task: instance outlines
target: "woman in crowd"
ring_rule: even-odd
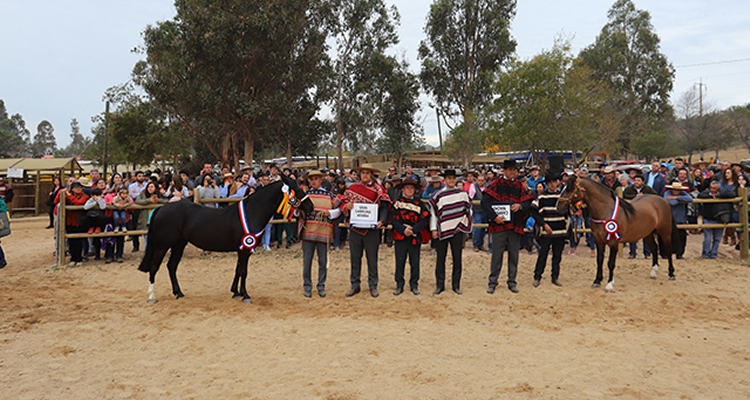
[[[145,188],[140,194],[134,202],[138,205],[148,205],[160,203],[165,203],[169,200],[164,189],[160,188],[153,182],[149,182]],[[149,223],[151,213],[153,209],[142,210],[139,215],[136,230],[146,230]]]
[[[109,184],[107,187],[105,191],[105,195],[111,193],[117,193],[117,186],[123,184],[122,174],[116,172],[111,176]]]
[[[57,197],[60,190],[63,189],[60,178],[56,176],[53,179],[53,187],[49,194],[49,197],[46,203],[48,207],[48,212],[50,221],[46,229],[50,229],[54,227],[54,212],[55,206],[54,201]]]
[[[81,206],[85,205],[89,197],[83,193],[83,185],[76,181],[71,183],[69,193],[64,189],[60,191],[60,196],[65,195],[66,205],[77,206]],[[80,265],[83,261],[83,241],[87,239],[78,238],[76,239],[68,239],[71,261],[67,266],[70,268]],[[87,231],[81,220],[82,211],[70,211],[65,213],[66,217],[66,233],[81,233]]]
[[[737,173],[732,168],[728,168],[722,172],[720,183],[720,192],[722,196],[733,197],[737,196],[738,180]],[[723,237],[722,238],[722,243],[726,245],[735,246],[737,243],[735,232],[733,228],[725,228]],[[734,212],[732,216],[732,222],[737,222],[739,218],[738,213]]]

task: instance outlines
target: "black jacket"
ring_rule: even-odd
[[[733,204],[729,202],[725,203],[700,203],[700,213],[704,220],[717,221],[721,223],[727,223],[731,222],[731,217],[734,210]],[[715,197],[711,195],[709,188],[699,193],[698,199],[725,198],[733,198],[736,196],[730,191],[719,192]]]

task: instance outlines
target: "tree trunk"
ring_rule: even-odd
[[[221,166],[229,165],[230,161],[231,145],[231,132],[230,134],[226,134],[222,136],[221,143]]]
[[[286,151],[286,166],[291,169],[292,167],[292,160],[293,156],[292,151],[292,147],[291,140],[287,142]]]
[[[343,170],[343,138],[344,134],[343,129],[343,125],[341,121],[340,110],[337,110],[337,138],[336,147],[338,163],[338,167]]]
[[[234,171],[239,171],[240,169],[240,165],[239,163],[240,159],[239,155],[238,136],[237,132],[232,133],[232,156],[231,165],[233,165]]]
[[[246,164],[252,167],[254,151],[254,132],[251,131],[251,129],[247,129],[243,135],[245,141],[244,146],[244,160]]]

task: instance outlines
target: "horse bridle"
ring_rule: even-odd
[[[568,203],[568,208],[574,213],[580,206],[580,202],[582,201],[585,190],[578,182],[577,179],[574,184],[575,185],[573,191],[571,195],[567,197],[563,197],[562,194],[558,199],[558,203],[563,202],[563,204]],[[562,193],[565,194],[567,187],[564,187]]]

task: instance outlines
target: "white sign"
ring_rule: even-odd
[[[24,176],[24,170],[19,168],[8,168],[7,173],[7,177],[10,178],[17,178],[22,179]]]
[[[353,203],[353,207],[350,213],[350,227],[372,229],[377,228],[378,218],[378,204],[370,203]]]
[[[495,213],[499,216],[503,217],[506,222],[513,221],[513,213],[511,210],[511,204],[507,203],[492,203],[492,208]]]

